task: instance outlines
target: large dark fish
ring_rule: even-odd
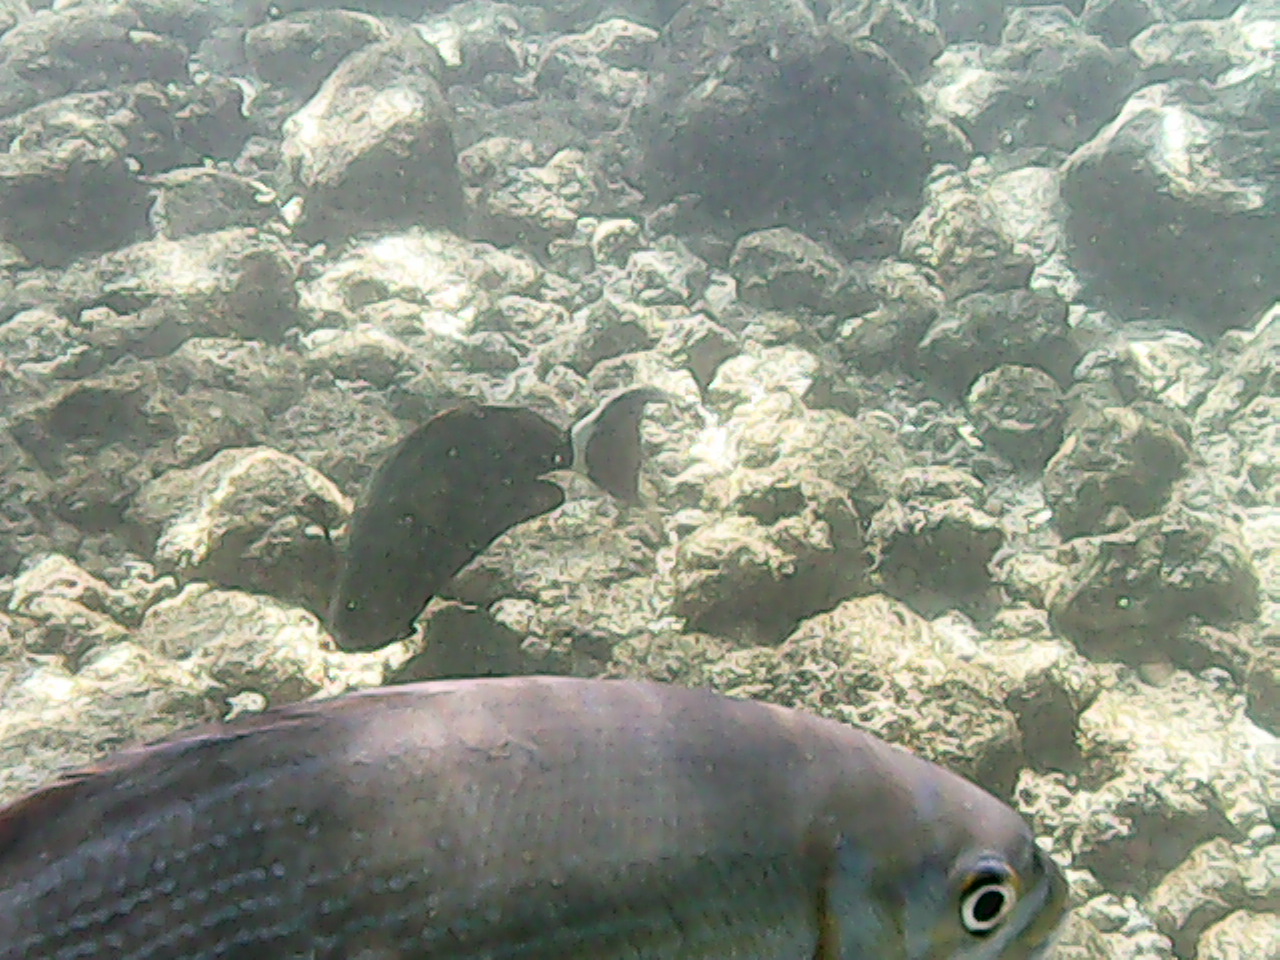
[[[538,414],[524,408],[467,404],[441,414],[405,437],[382,462],[363,491],[350,522],[341,568],[326,618],[333,638],[343,650],[371,650],[409,635],[425,604],[462,568],[509,528],[558,507],[564,500],[563,490],[541,476],[558,469],[578,468],[610,494],[628,501],[636,500],[640,459],[639,420],[646,404],[666,397],[652,388],[633,388],[611,395],[568,433]]]
[[[93,770],[74,774],[0,812],[0,960],[713,960],[1027,960],[1044,957],[1064,909],[1064,880],[1015,812],[968,781],[853,728],[773,706],[656,684],[526,677],[419,684],[305,704],[119,755]]]
[[[440,414],[402,440],[378,467],[362,493],[349,524],[342,565],[328,613],[328,628],[340,647],[347,650],[373,649],[408,635],[428,599],[508,528],[561,505],[564,491],[541,475],[572,465],[572,445],[566,433],[535,412],[521,408],[467,404]]]

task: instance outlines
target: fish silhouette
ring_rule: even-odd
[[[518,407],[466,403],[440,414],[402,439],[378,467],[361,494],[349,524],[342,564],[327,615],[327,626],[341,650],[372,650],[408,636],[426,603],[468,563],[511,527],[560,506],[566,497],[558,485],[544,478],[548,472],[577,467],[610,494],[627,501],[636,500],[640,461],[639,420],[645,405],[666,396],[648,387],[626,389],[610,396],[569,432],[534,411]]]
[[[1064,879],[1015,811],[967,780],[854,728],[785,708],[654,683],[540,677],[419,683],[301,704],[123,753],[0,809],[0,960],[50,960],[65,957],[162,960],[301,958],[312,960],[461,960],[480,957],[531,960],[712,960],[750,957],[825,960],[1033,960],[1044,956],[1064,910]]]

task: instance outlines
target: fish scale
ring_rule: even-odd
[[[1015,812],[965,780],[852,728],[785,709],[654,684],[526,677],[411,685],[293,707],[121,754],[0,810],[0,960],[587,960],[868,960],[1020,960],[1040,956],[1062,911],[1061,878]],[[994,858],[1022,893],[1006,924],[976,937],[962,928],[956,884],[970,864],[981,873]]]

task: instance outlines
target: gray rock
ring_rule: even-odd
[[[14,415],[10,427],[14,438],[52,480],[46,510],[89,530],[119,530],[125,508],[140,487],[165,469],[197,463],[223,447],[244,445],[263,430],[263,411],[247,398],[226,392],[194,391],[182,395],[162,385],[153,366],[136,365],[126,371],[74,383]]]
[[[1028,251],[1019,247],[1011,236],[1006,235],[997,206],[985,196],[986,190],[968,175],[948,166],[940,166],[925,187],[924,201],[918,214],[905,230],[901,243],[902,256],[934,271],[942,288],[951,300],[980,290],[990,295],[996,291],[1016,290],[1025,286],[1034,266]]]
[[[1166,642],[1169,634],[1193,617],[1222,627],[1254,619],[1258,613],[1258,576],[1236,525],[1224,518],[1209,516],[1174,506],[1166,512],[1132,524],[1112,534],[1071,540],[1062,550],[1070,568],[1047,601],[1057,627],[1096,657],[1118,657],[1133,662],[1171,658],[1182,652],[1177,645]]]
[[[1274,217],[1276,133],[1253,122],[1273,88],[1264,71],[1211,89],[1183,81],[1148,86],[1131,97],[1118,116],[1088,142],[1078,147],[1063,166],[1063,188],[1076,261],[1095,287],[1127,312],[1170,316],[1212,335],[1246,323],[1276,299],[1280,256],[1265,227]]]
[[[955,394],[963,395],[979,375],[1001,364],[1038,365],[1061,383],[1068,382],[1076,354],[1067,321],[1067,304],[1053,293],[1019,290],[999,293],[973,293],[948,304],[920,341],[918,348],[919,358],[932,382]]]
[[[873,267],[867,279],[869,290],[877,301],[875,306],[841,322],[834,338],[839,353],[846,361],[865,373],[874,374],[905,364],[911,356],[917,343],[937,317],[945,302],[944,294],[929,273],[918,266],[896,260],[886,260]]]
[[[314,95],[324,81],[345,58],[370,44],[391,39],[392,31],[377,18],[348,9],[321,9],[289,14],[252,27],[243,34],[243,48],[246,61],[263,82],[285,89],[291,97],[304,101]]]
[[[25,664],[4,680],[0,693],[0,796],[6,804],[69,769],[87,765],[124,745],[157,739],[186,727],[217,719],[221,712],[209,695],[208,682],[132,643],[118,642],[100,648],[73,673],[57,662]]]
[[[1028,148],[1070,150],[1109,118],[1132,90],[1135,71],[1128,51],[1115,49],[1088,33],[1072,13],[1061,5],[1012,6],[996,46],[953,45],[936,60],[924,94],[937,109],[964,130],[978,152],[988,155]]]
[[[146,30],[140,17],[126,4],[84,6],[60,11],[42,10],[25,19],[0,37],[0,117],[14,114],[47,100],[70,92],[96,90],[147,78],[162,83],[186,80],[187,51],[179,43]]]
[[[1246,911],[1235,911],[1206,931],[1197,945],[1195,960],[1277,960],[1280,956],[1280,911],[1254,913]]]
[[[1171,936],[1177,955],[1204,957],[1202,935],[1233,913],[1233,908],[1259,912],[1275,908],[1280,902],[1280,847],[1272,846],[1260,850],[1217,837],[1196,848],[1187,859],[1168,873],[1146,898],[1146,907],[1166,935]],[[1202,942],[1201,952],[1196,950],[1197,940]],[[1240,956],[1265,956],[1249,952]]]
[[[1249,668],[1245,686],[1247,715],[1259,726],[1280,737],[1280,647],[1272,636],[1271,643],[1259,649]]]
[[[1124,47],[1145,28],[1162,20],[1163,11],[1158,0],[1087,0],[1081,15],[1081,22],[1088,31],[1098,36],[1111,47]]]
[[[406,31],[390,40],[369,45],[350,55],[328,78],[310,102],[286,122],[282,151],[303,196],[302,212],[294,227],[299,236],[312,240],[340,240],[363,230],[422,224],[461,228],[463,210],[449,106],[438,82],[444,68],[437,51],[414,33]]]
[[[829,21],[834,34],[849,42],[866,39],[882,47],[902,69],[914,78],[919,78],[945,47],[946,41],[940,29],[932,20],[920,15],[913,5],[902,0],[855,0],[832,13]]]
[[[315,695],[334,695],[349,689],[372,686],[384,682],[389,665],[402,661],[406,653],[398,643],[374,654],[345,654],[333,652],[324,629],[311,613],[264,596],[191,583],[178,594],[151,607],[134,637],[134,643],[204,682],[208,698],[222,706],[246,692],[259,693],[267,705],[279,705]]]
[[[970,417],[983,438],[1019,467],[1041,468],[1061,443],[1063,422],[1066,415],[1064,395],[1054,378],[1038,367],[1007,364],[997,367],[980,376],[969,389],[966,405]]]
[[[991,603],[991,577],[988,567],[1004,539],[999,520],[982,509],[983,492],[979,481],[962,471],[941,467],[907,470],[902,479],[902,490],[871,517],[866,534],[876,576],[885,592],[909,602],[914,609],[924,611],[954,607],[963,610],[979,609]]]
[[[874,298],[847,265],[820,244],[792,229],[780,227],[750,233],[739,239],[734,248],[729,267],[738,284],[739,295],[745,302],[785,311],[801,308],[820,313],[856,314],[874,306]]]
[[[600,192],[600,174],[591,158],[580,150],[567,148],[545,155],[530,141],[497,137],[484,140],[464,150],[458,160],[469,201],[473,204],[478,219],[477,228],[483,236],[497,243],[518,243],[535,247],[552,239],[573,236],[579,218],[593,209]]]
[[[178,169],[154,176],[148,181],[153,190],[153,199],[148,215],[148,220],[156,236],[172,239],[238,227],[261,227],[277,215],[274,195],[264,184],[215,169],[200,167]]]
[[[266,447],[225,449],[197,466],[165,472],[142,487],[129,508],[129,519],[156,537],[154,555],[158,568],[184,582],[200,580],[269,595],[316,610],[325,610],[338,569],[338,555],[326,532],[337,528],[351,512],[352,504],[332,482],[297,459]]]
[[[633,127],[643,146],[639,175],[654,200],[665,201],[684,194],[697,194],[707,219],[724,218],[738,231],[768,226],[791,213],[819,218],[860,210],[870,198],[916,193],[928,167],[931,138],[927,114],[906,73],[873,41],[843,37],[819,24],[807,4],[791,1],[761,6],[747,0],[724,3],[687,3],[665,27],[654,57],[652,92],[633,119]]]
[[[1053,512],[1055,524],[1066,538],[1114,530],[1131,520],[1153,515],[1165,505],[1191,454],[1186,438],[1170,426],[1129,407],[1108,407],[1097,410],[1084,409],[1068,427],[1068,436],[1045,468],[1044,495]]]

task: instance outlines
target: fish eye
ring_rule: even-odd
[[[960,919],[966,930],[976,936],[986,936],[998,928],[1016,905],[1018,894],[1013,879],[1007,871],[993,868],[986,868],[971,875],[967,881],[960,899]]]

